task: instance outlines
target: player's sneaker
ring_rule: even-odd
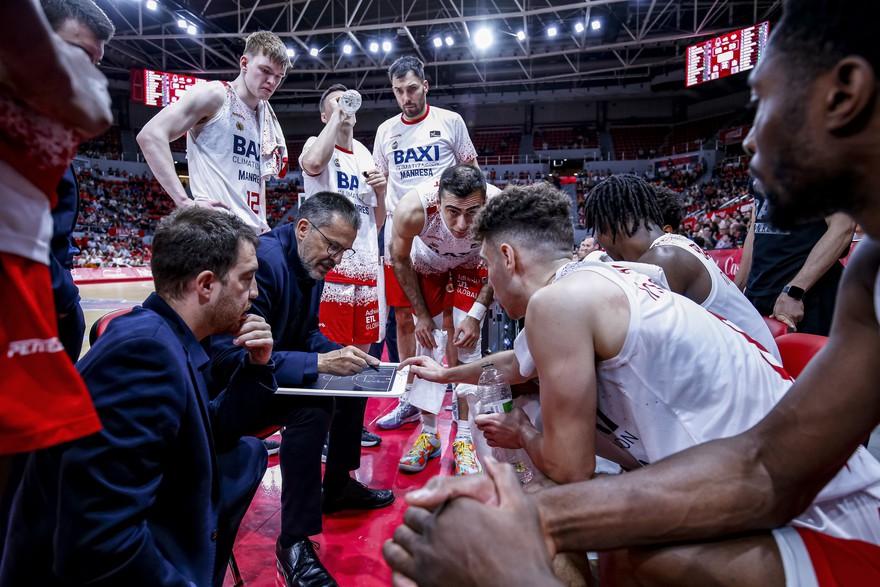
[[[466,437],[456,438],[453,443],[454,465],[454,475],[459,476],[475,474],[480,474],[482,469],[478,461],[473,442],[471,438]]]
[[[361,442],[361,447],[373,447],[377,446],[382,443],[382,438],[380,436],[369,431],[366,427],[362,427]]]
[[[376,421],[377,428],[384,430],[389,430],[398,428],[408,423],[417,421],[420,417],[420,413],[419,409],[413,406],[403,399],[400,399],[398,405],[390,412]]]
[[[439,434],[434,434],[422,433],[417,438],[412,449],[401,457],[399,461],[399,469],[404,472],[413,473],[423,471],[426,467],[429,460],[440,456],[441,450],[441,446]]]

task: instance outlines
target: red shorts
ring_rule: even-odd
[[[418,274],[421,291],[431,316],[437,316],[443,312],[444,307],[449,306],[468,312],[473,305],[483,285],[484,269],[454,269],[451,271],[424,275]],[[392,303],[386,288],[386,297],[390,306],[403,304]],[[407,299],[406,305],[410,305]],[[402,299],[406,299],[405,294]]]
[[[0,411],[0,455],[33,451],[73,440],[100,431],[101,425],[86,387],[59,341],[49,271],[47,266],[10,254],[0,253],[0,306],[3,310],[0,320],[0,401],[3,407]]]
[[[344,346],[370,344],[378,341],[379,331],[379,305],[377,286],[371,286],[325,282],[319,312],[319,325],[323,334],[332,341]]]
[[[386,302],[389,307],[409,307],[410,303],[406,295],[403,291],[398,281],[392,265],[383,264],[385,293]]]
[[[803,528],[797,528],[798,533],[803,541],[809,555],[820,587],[861,587],[869,585],[880,585],[880,547],[864,541],[840,539]]]

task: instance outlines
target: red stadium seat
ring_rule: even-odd
[[[774,339],[783,335],[788,334],[788,327],[782,322],[773,318],[764,316],[763,318],[769,329]]]
[[[829,339],[824,336],[802,333],[791,333],[779,336],[776,340],[782,360],[783,366],[792,377],[797,378],[815,354],[821,350]]]
[[[111,321],[117,317],[128,313],[134,308],[125,308],[112,311],[98,318],[93,324],[89,332],[89,344],[94,345],[98,337],[102,335]]]
[[[89,337],[90,345],[94,345],[95,342],[105,331],[110,322],[117,317],[121,316],[130,312],[134,308],[126,308],[112,311],[100,317],[92,326],[90,330]],[[235,587],[239,587],[244,584],[234,554],[231,554],[228,563],[232,580]],[[255,432],[252,436],[262,439],[267,438],[278,432],[279,428],[276,424],[276,426],[269,426]]]

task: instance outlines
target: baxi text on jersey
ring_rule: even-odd
[[[255,141],[246,139],[245,137],[233,134],[233,163],[245,165],[258,169],[260,161],[259,149]]]
[[[404,150],[393,150],[393,160],[395,165],[400,165],[410,163],[414,163],[435,162],[440,160],[440,156],[439,145],[430,145],[422,147],[421,146]]]

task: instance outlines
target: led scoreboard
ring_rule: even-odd
[[[764,55],[769,32],[769,22],[765,21],[688,47],[686,66],[686,86],[689,87],[712,80],[725,77],[752,69]]]
[[[175,102],[186,92],[188,88],[198,83],[209,81],[204,79],[185,74],[180,74],[149,70],[131,69],[131,100],[153,106],[162,107]]]

